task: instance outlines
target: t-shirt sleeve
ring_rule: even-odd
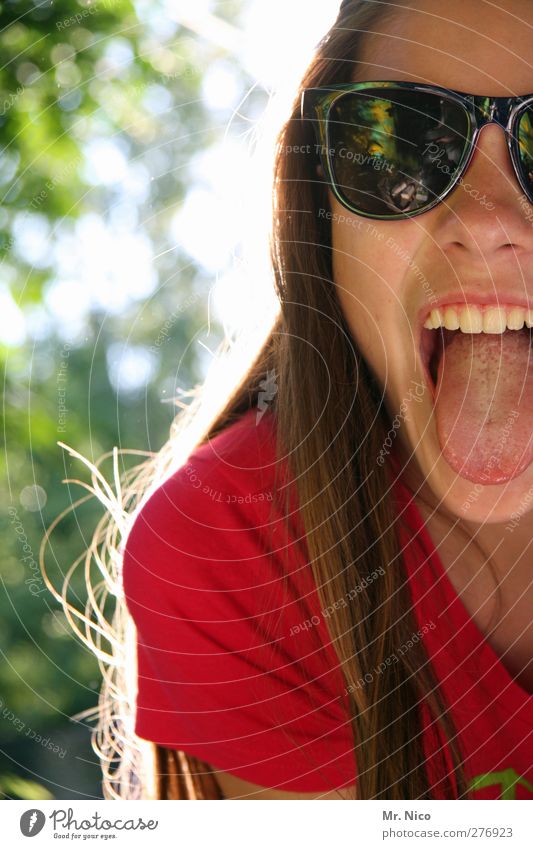
[[[343,698],[344,686],[308,566],[294,547],[283,560],[275,540],[284,539],[277,518],[271,519],[272,493],[255,490],[219,465],[200,457],[186,463],[156,490],[137,514],[124,548],[123,585],[127,606],[136,626],[137,688],[135,731],[139,737],[191,754],[217,768],[259,785],[294,792],[324,792],[354,784],[355,774],[351,728]]]

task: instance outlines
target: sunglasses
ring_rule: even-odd
[[[516,177],[528,200],[533,204],[533,94],[510,97],[495,97],[475,95],[436,86],[402,81],[364,82],[305,89],[302,95],[301,118],[312,122],[317,143],[315,149],[327,181],[339,202],[348,210],[369,218],[391,220],[412,217],[431,209],[444,200],[462,178],[472,157],[480,130],[487,123],[497,123],[505,129],[510,156]]]

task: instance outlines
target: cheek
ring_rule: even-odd
[[[338,299],[357,346],[373,370],[381,377],[386,373],[387,351],[393,339],[391,334],[398,325],[398,314],[401,310],[399,292],[401,285],[398,263],[394,264],[384,244],[385,236],[381,239],[367,231],[368,226],[373,227],[373,222],[363,221],[358,230],[347,224],[334,224],[332,231],[333,252],[332,257],[333,278]]]
[[[369,281],[373,283],[371,290],[376,296],[377,302],[384,292],[398,293],[407,268],[406,264],[401,257],[410,255],[409,246],[398,240],[398,230],[395,236],[390,234],[384,224],[358,218],[351,223],[332,224],[333,267],[339,274],[339,279],[346,278],[367,291]],[[395,223],[395,228],[402,226]]]

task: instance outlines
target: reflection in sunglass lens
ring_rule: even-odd
[[[523,176],[526,183],[533,190],[533,107],[528,107],[519,119],[518,130],[518,145],[519,155]]]
[[[461,106],[435,95],[410,91],[366,90],[362,92],[346,92],[334,102],[328,114],[328,153],[335,183],[340,194],[353,207],[364,213],[383,215],[416,211],[429,204],[448,188],[467,151],[469,126],[468,114]]]

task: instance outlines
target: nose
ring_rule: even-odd
[[[513,257],[522,258],[527,254],[530,261],[533,256],[533,207],[527,199],[519,183],[511,161],[505,128],[492,122],[482,127],[479,133],[473,155],[467,168],[461,179],[442,204],[435,208],[435,229],[433,233],[440,247],[450,257],[483,263],[489,260],[505,262]]]

